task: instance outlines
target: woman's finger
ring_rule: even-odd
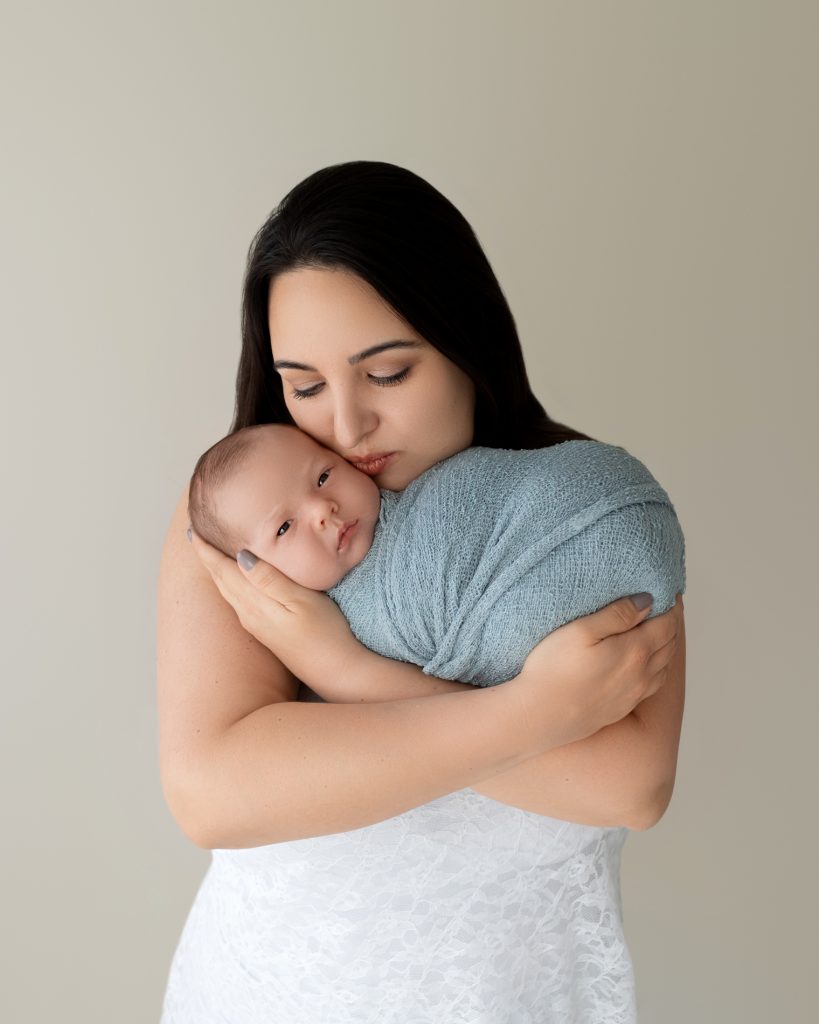
[[[644,646],[646,658],[659,651],[675,638],[680,629],[683,611],[679,597],[674,606],[662,614],[645,621],[635,628],[633,632]]]
[[[196,553],[210,573],[217,587],[222,595],[234,608],[238,613],[243,599],[246,604],[248,596],[253,596],[253,590],[249,588],[242,572],[234,559],[230,558],[193,532],[191,542]]]
[[[230,563],[234,561],[226,557],[223,553],[199,536],[191,527],[191,532],[190,539],[195,552],[202,562],[214,576],[219,575],[224,569],[225,563]]]
[[[648,672],[653,675],[666,668],[672,659],[676,648],[678,637],[676,632],[668,641],[655,651],[649,658],[647,664]]]
[[[193,534],[192,542],[223,598],[231,605],[243,628],[278,657],[297,676],[305,680],[330,678],[338,668],[338,651],[348,652],[351,646],[360,647],[338,607],[325,593],[312,590],[295,583],[273,566],[245,550],[238,553],[236,561]]]
[[[269,563],[257,558],[251,552],[241,551],[236,558],[241,574],[259,590],[288,609],[314,592],[296,583]]]
[[[191,539],[195,549],[209,571],[223,598],[233,607],[243,626],[257,638],[283,614],[288,615],[298,604],[302,606],[317,595],[295,583],[273,566],[244,549],[235,560],[208,543],[194,533]]]
[[[618,634],[627,635],[650,614],[652,599],[650,594],[639,594],[617,599],[595,612],[569,623],[570,627],[574,625],[575,630],[582,629],[591,643],[598,643]]]

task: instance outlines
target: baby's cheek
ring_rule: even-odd
[[[254,553],[261,559],[267,562],[277,568],[279,568],[278,562],[281,560],[273,544],[267,543],[260,546]]]

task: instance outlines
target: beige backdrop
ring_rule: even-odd
[[[654,830],[631,835],[624,851],[623,901],[644,1023],[807,1021],[814,1000],[817,837],[813,745],[816,725],[816,418],[819,221],[817,116],[819,7],[809,2],[429,2],[52,2],[4,7],[0,39],[3,402],[4,431],[3,850],[3,1021],[140,1024],[156,1020],[172,953],[209,855],[185,841],[164,805],[158,778],[153,629],[158,555],[171,510],[198,453],[228,428],[232,409],[241,276],[249,238],[286,190],[317,167],[353,158],[387,159],[418,171],[451,198],[476,229],[516,316],[536,391],[553,416],[629,449],[647,463],[674,499],[688,541],[688,694],[676,790],[670,809]]]

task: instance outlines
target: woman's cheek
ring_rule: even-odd
[[[309,435],[320,444],[335,451],[334,443],[333,418],[322,415],[320,410],[304,410],[299,407],[295,408],[287,407],[296,426]],[[304,403],[316,400],[312,399],[301,401]]]

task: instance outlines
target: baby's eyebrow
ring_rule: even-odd
[[[316,475],[320,467],[324,467],[328,464],[324,453],[320,453],[308,461],[305,465],[305,478],[309,480],[311,477]],[[270,523],[282,517],[285,513],[285,506],[279,501],[263,519],[259,525],[260,530],[266,529]]]
[[[352,356],[347,360],[350,365],[355,365],[372,356],[393,348],[422,348],[422,342],[414,340],[395,339],[374,345]],[[319,372],[315,367],[289,360],[274,360],[273,365],[274,369],[292,369]]]
[[[260,524],[260,528],[264,529],[275,519],[282,515],[280,511],[280,506],[276,505],[267,516],[266,515]]]

